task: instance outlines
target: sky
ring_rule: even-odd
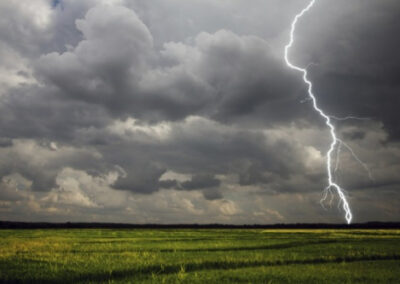
[[[299,73],[287,67],[284,61],[284,47],[288,40],[292,20],[309,2],[304,0],[67,0],[0,1],[0,219],[16,221],[157,223],[204,223],[257,224],[319,222],[344,223],[344,213],[336,196],[321,206],[320,201],[327,183],[326,154],[331,142],[328,129],[307,98],[307,90]],[[350,146],[371,172],[372,178],[345,147],[334,155],[335,179],[346,191],[355,222],[380,221],[400,221],[400,57],[399,53],[400,5],[397,0],[317,0],[315,6],[299,22],[290,56],[292,63],[307,68],[320,106],[327,114],[337,117],[356,116],[366,119],[334,120],[338,136]]]

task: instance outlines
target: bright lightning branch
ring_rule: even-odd
[[[312,102],[312,104],[316,112],[324,119],[326,124],[329,129],[332,141],[329,149],[327,153],[327,159],[326,163],[328,178],[328,186],[326,187],[326,191],[330,191],[332,189],[336,191],[339,197],[345,212],[345,217],[348,224],[350,224],[352,219],[352,213],[348,202],[343,189],[334,181],[332,167],[332,156],[334,153],[336,147],[343,143],[337,137],[334,125],[332,124],[331,117],[326,114],[318,105],[317,100],[313,92],[313,87],[312,83],[308,78],[307,68],[302,68],[291,63],[288,56],[290,48],[291,48],[294,42],[294,35],[296,28],[297,23],[302,16],[312,8],[316,1],[317,0],[312,0],[300,13],[296,15],[291,25],[290,34],[290,39],[289,43],[285,46],[284,55],[285,61],[288,67],[302,73],[304,82],[308,87],[308,94]]]

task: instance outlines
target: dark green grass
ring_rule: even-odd
[[[400,230],[269,230],[211,229],[153,230],[147,229],[125,230],[101,229],[49,229],[47,230],[0,230],[0,282],[75,283],[123,282],[172,283],[306,283],[400,283]]]

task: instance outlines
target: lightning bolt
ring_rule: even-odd
[[[331,121],[331,117],[324,113],[324,112],[318,105],[317,100],[313,92],[313,87],[312,83],[308,78],[307,68],[302,68],[291,63],[288,57],[288,53],[294,42],[294,33],[296,29],[296,25],[301,17],[312,8],[316,1],[317,0],[312,0],[300,13],[296,15],[291,25],[290,34],[290,39],[289,43],[285,47],[284,54],[284,58],[286,63],[288,67],[302,73],[304,82],[308,87],[308,95],[316,112],[324,119],[326,124],[329,129],[332,140],[330,147],[327,153],[327,160],[326,164],[328,177],[328,185],[325,190],[328,192],[332,189],[336,190],[343,208],[345,212],[345,218],[348,224],[350,224],[353,217],[349,204],[342,188],[338,184],[334,182],[333,178],[332,165],[332,155],[335,149],[338,144],[342,144],[342,141],[338,139],[336,133],[335,128]]]

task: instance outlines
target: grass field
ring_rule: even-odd
[[[0,282],[81,283],[119,283],[233,283],[327,283],[400,283],[400,230],[295,230],[207,229],[155,230],[147,229],[125,230],[101,229],[48,229],[46,230],[0,230]]]

